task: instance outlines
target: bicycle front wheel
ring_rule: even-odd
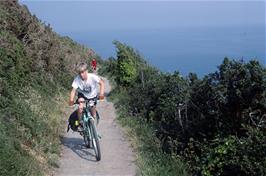
[[[86,124],[86,129],[85,127],[84,130],[83,137],[85,145],[87,148],[91,148],[91,134],[88,127],[87,126],[89,124]]]
[[[101,160],[101,154],[99,140],[98,134],[96,128],[94,121],[94,120],[91,119],[90,121],[92,136],[92,145],[94,149],[96,157],[96,160],[99,161]]]

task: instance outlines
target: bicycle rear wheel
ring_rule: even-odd
[[[98,135],[94,121],[94,120],[91,119],[90,121],[92,136],[92,145],[95,152],[97,162],[98,161],[102,160],[101,159],[101,154],[99,140]]]

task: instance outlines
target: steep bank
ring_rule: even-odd
[[[91,58],[97,58],[100,63],[99,57],[91,54],[92,50],[76,43],[68,37],[62,37],[55,33],[50,26],[43,23],[35,16],[30,14],[27,7],[19,5],[17,1],[0,1],[0,175],[42,175],[47,172],[51,166],[58,167],[59,143],[59,135],[63,129],[62,115],[64,110],[66,96],[66,92],[70,87],[74,71],[75,64],[82,61],[89,62]]]

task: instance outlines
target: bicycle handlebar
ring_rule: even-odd
[[[100,100],[98,101],[102,101],[105,99],[100,99],[98,95],[97,97],[90,99],[86,99],[83,101],[78,101],[80,102],[77,101],[73,104],[86,103],[86,104],[89,103],[91,101]]]

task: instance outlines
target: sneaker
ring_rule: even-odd
[[[84,135],[84,131],[81,131],[79,132],[82,137]]]

